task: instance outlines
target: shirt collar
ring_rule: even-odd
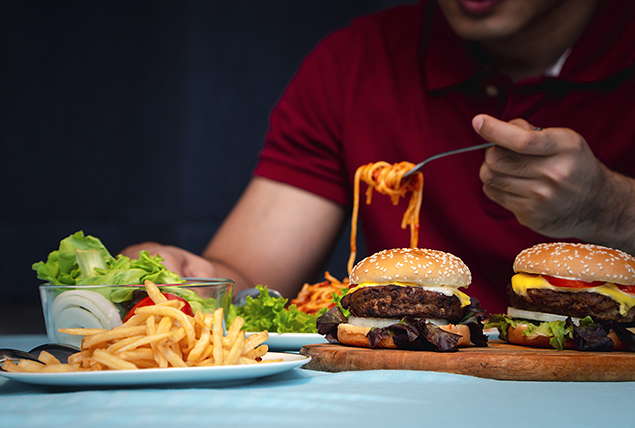
[[[567,51],[558,59],[559,60],[542,74],[546,77],[557,77],[559,76],[562,69],[566,60],[570,54],[571,53],[571,49],[567,49]]]

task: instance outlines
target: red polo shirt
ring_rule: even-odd
[[[452,32],[433,1],[399,7],[359,19],[328,37],[308,56],[271,115],[270,128],[255,174],[296,186],[350,207],[354,173],[360,165],[379,161],[416,163],[433,154],[484,142],[472,129],[471,119],[481,112],[506,120],[521,117],[540,127],[569,127],[584,136],[598,158],[613,170],[635,177],[635,81],[632,74],[635,55],[635,3],[630,0],[603,1],[593,21],[572,49],[558,76],[524,80],[515,84],[474,59],[471,49]],[[512,273],[512,262],[519,251],[534,244],[551,240],[519,224],[513,214],[487,199],[478,175],[484,152],[473,152],[437,160],[426,166],[419,246],[451,252],[463,259],[473,272],[473,282],[467,291],[493,313],[505,312],[507,301],[505,288]],[[360,203],[360,219],[370,252],[409,245],[409,231],[399,228],[407,200],[394,207],[387,196],[376,194],[370,206]]]

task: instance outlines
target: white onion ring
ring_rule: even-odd
[[[387,318],[365,317],[356,317],[351,315],[348,319],[348,323],[355,326],[363,327],[380,328],[384,328],[399,323],[400,318]],[[450,323],[446,320],[440,319],[425,319],[432,324],[437,325],[447,325]]]
[[[115,306],[102,295],[96,292],[83,290],[72,290],[60,294],[56,298],[51,306],[51,319],[53,323],[56,336],[59,342],[75,344],[77,347],[81,342],[82,337],[65,334],[56,331],[62,328],[98,328],[109,329],[121,325],[122,321],[118,311]]]
[[[524,319],[537,321],[542,322],[561,321],[565,321],[568,317],[563,315],[541,312],[531,311],[510,307],[508,307],[507,311],[507,315],[514,318],[520,318]],[[572,316],[572,321],[578,324],[580,320],[579,318],[573,318]]]

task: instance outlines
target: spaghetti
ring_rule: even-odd
[[[349,284],[348,277],[342,282],[334,277],[327,271],[325,274],[325,281],[314,284],[305,283],[296,298],[290,301],[291,306],[295,304],[299,311],[309,314],[317,314],[323,308],[329,307],[334,301],[333,293],[342,294],[342,289],[348,288]]]
[[[356,171],[354,182],[354,197],[351,224],[350,255],[348,263],[348,269],[349,275],[353,267],[356,256],[357,219],[359,212],[359,204],[360,182],[365,182],[368,186],[366,193],[366,204],[370,206],[374,191],[390,196],[393,205],[397,205],[400,198],[411,192],[411,196],[406,210],[403,216],[401,226],[403,230],[410,225],[410,247],[416,247],[418,243],[419,217],[422,199],[423,179],[423,174],[419,172],[405,180],[402,180],[404,174],[416,165],[409,162],[403,162],[392,164],[381,161],[360,166]]]

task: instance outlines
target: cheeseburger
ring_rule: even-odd
[[[569,348],[583,350],[610,350],[633,347],[633,335],[625,326],[632,325],[635,319],[635,258],[623,251],[590,244],[562,243],[547,243],[536,245],[519,253],[514,262],[514,274],[507,289],[510,305],[506,316],[491,316],[487,326],[495,326],[499,329],[501,338],[512,343],[538,347]]]
[[[471,281],[471,272],[461,259],[451,254],[435,250],[416,248],[404,248],[380,251],[362,260],[351,270],[349,292],[341,299],[341,307],[350,314],[346,318],[337,306],[318,319],[318,331],[343,344],[358,347],[434,350],[453,350],[458,347],[468,346],[472,343],[486,347],[487,339],[482,332],[483,326],[480,322],[485,316],[477,300],[472,299],[458,288],[467,288]]]

